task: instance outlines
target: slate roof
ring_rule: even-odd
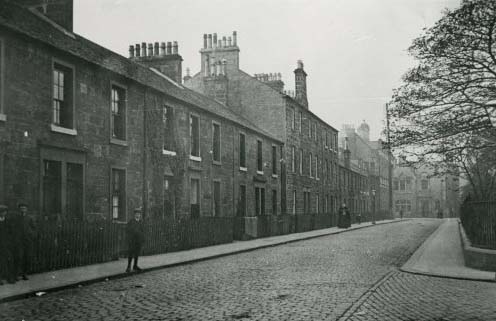
[[[92,63],[157,90],[169,96],[235,123],[269,138],[275,141],[282,142],[267,132],[259,128],[254,124],[242,116],[237,114],[221,103],[211,98],[196,92],[161,76],[144,66],[99,45],[79,35],[65,30],[41,15],[11,3],[0,0],[0,25],[16,32],[20,33]]]

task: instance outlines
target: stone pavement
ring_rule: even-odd
[[[123,259],[116,261],[61,270],[31,275],[29,281],[20,281],[15,284],[7,284],[0,287],[0,302],[31,296],[36,293],[43,294],[47,292],[109,279],[123,277],[129,275],[124,272],[127,262]],[[327,235],[331,235],[372,226],[371,222],[370,223],[354,224],[348,229],[330,228],[286,235],[225,244],[220,245],[158,255],[141,257],[139,265],[145,270],[151,270],[204,260],[273,246]],[[377,221],[377,225],[392,223],[400,220]]]
[[[434,232],[414,254],[401,269],[402,271],[433,276],[486,281],[496,281],[496,276],[495,272],[482,271],[470,268],[465,266],[458,222],[458,219],[448,219]]]
[[[373,320],[390,321],[496,321],[496,284],[491,282],[484,282],[434,277],[395,271],[389,274],[374,287],[367,292],[353,307],[349,309],[345,315],[338,320],[343,321],[368,321]]]
[[[369,293],[372,288],[391,273],[397,273],[398,269],[423,242],[440,224],[441,220],[409,220],[392,224],[379,224],[373,227],[310,239],[194,263],[176,266],[83,286],[0,304],[0,320],[5,321],[120,320],[203,321],[207,320],[230,321],[239,320],[248,321],[300,321],[337,320],[356,302]],[[464,306],[464,299],[452,300],[459,310],[473,308]],[[491,316],[492,312],[485,303],[479,316]],[[417,291],[407,298],[422,297],[422,284],[418,284]],[[384,319],[371,314],[365,320],[399,320],[394,318]],[[444,296],[456,295],[456,288],[449,288]],[[415,310],[417,302],[413,299],[409,308]],[[408,281],[400,279],[394,286],[401,289],[401,282]],[[496,283],[486,283],[495,289]],[[416,286],[407,282],[404,286]],[[376,301],[384,305],[388,301]],[[495,320],[488,317],[479,320]],[[409,312],[405,304],[405,313]]]

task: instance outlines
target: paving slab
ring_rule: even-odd
[[[28,281],[19,281],[14,284],[6,284],[0,287],[0,302],[36,295],[41,296],[48,292],[76,286],[81,286],[85,284],[133,275],[125,272],[127,264],[127,259],[120,259],[115,261],[72,268],[30,275]],[[233,254],[240,253],[287,243],[350,231],[373,226],[371,223],[353,224],[348,230],[335,227],[299,233],[263,238],[246,241],[237,241],[230,243],[176,252],[140,257],[139,264],[143,271],[147,271],[200,261]],[[377,221],[377,225],[399,222],[402,220],[385,220]]]
[[[496,272],[483,271],[467,267],[465,265],[458,223],[458,219],[446,219],[432,235],[428,238],[402,267],[402,271],[433,276],[484,281],[496,281]]]

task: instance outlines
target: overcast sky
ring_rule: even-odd
[[[402,74],[415,63],[405,52],[413,39],[421,34],[423,28],[431,26],[440,18],[445,8],[456,8],[461,0],[208,0],[75,0],[75,32],[127,57],[129,44],[145,42],[179,41],[179,52],[183,58],[183,70],[189,67],[193,74],[199,71],[200,63],[199,50],[203,44],[203,33],[216,33],[220,36],[230,36],[233,30],[237,30],[241,69],[251,74],[260,73],[281,72],[287,89],[294,89],[294,71],[298,58],[303,60],[307,74],[308,97],[310,109],[338,130],[345,124],[359,125],[365,119],[371,126],[371,138],[377,138],[384,125],[384,104],[392,94],[392,89],[399,86]]]

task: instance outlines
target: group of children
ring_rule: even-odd
[[[21,279],[28,280],[27,274],[32,256],[32,247],[36,232],[34,221],[27,215],[28,207],[25,203],[18,204],[18,211],[10,212],[8,207],[4,205],[0,205],[0,285],[3,285],[5,280],[9,283],[14,283]]]

